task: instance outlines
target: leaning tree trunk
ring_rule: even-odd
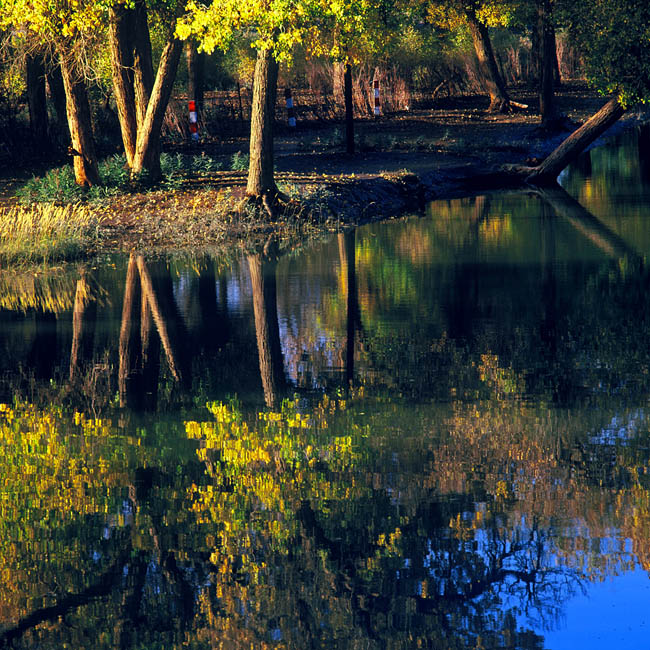
[[[46,100],[45,73],[45,65],[42,56],[37,54],[26,56],[26,79],[28,106],[31,132],[34,140],[40,149],[48,145],[48,120]]]
[[[274,158],[273,131],[277,86],[278,65],[271,50],[259,50],[256,63],[251,111],[250,156],[246,194],[252,197],[273,200],[278,193],[274,178]]]
[[[551,129],[556,129],[562,124],[564,117],[558,109],[554,91],[555,81],[555,69],[557,64],[556,45],[552,14],[552,5],[551,0],[538,0],[538,30],[540,50],[539,65],[539,97],[541,122],[544,128]]]
[[[64,53],[61,57],[61,68],[66,98],[66,108],[71,139],[72,143],[75,178],[77,184],[85,187],[94,185],[100,182],[95,148],[92,129],[90,106],[86,86],[75,67],[70,54]]]
[[[353,103],[352,72],[352,68],[350,63],[346,63],[344,74],[344,90],[345,112],[346,134],[346,152],[349,154],[355,154],[354,124]]]
[[[594,115],[560,144],[538,167],[517,167],[512,170],[526,175],[526,181],[539,185],[548,184],[554,184],[561,171],[572,162],[592,143],[606,131],[624,114],[625,110],[616,97],[610,100]]]
[[[161,177],[160,169],[159,140],[165,113],[171,93],[181,53],[182,45],[181,41],[176,38],[167,43],[162,52],[155,81],[147,107],[146,115],[142,124],[138,126],[138,134],[136,150],[133,162],[132,173],[137,176],[146,170],[151,180],[157,180]]]
[[[127,164],[131,169],[135,154],[137,138],[137,120],[133,72],[134,67],[133,46],[134,11],[122,5],[114,5],[109,11],[109,44],[111,56],[111,67],[114,93]]]
[[[478,61],[481,80],[490,97],[489,112],[508,112],[513,107],[504,82],[499,70],[489,36],[488,29],[486,25],[480,21],[473,10],[468,10],[466,14],[467,20]]]

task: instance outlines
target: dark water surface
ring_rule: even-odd
[[[427,215],[367,226],[293,255],[250,256],[231,264],[207,257],[186,262],[115,258],[97,268],[78,268],[65,275],[0,275],[0,640],[14,647],[69,648],[641,648],[648,647],[650,584],[650,272],[644,260],[650,251],[650,171],[646,133],[592,152],[561,178],[566,191],[499,193],[429,205]]]

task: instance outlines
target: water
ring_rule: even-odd
[[[186,262],[121,258],[54,276],[0,275],[0,448],[0,639],[14,647],[172,648],[596,648],[647,647],[650,555],[650,341],[648,337],[650,221],[645,149],[630,135],[610,147],[595,150],[562,177],[567,192],[501,193],[429,205],[426,215],[367,226],[291,255],[243,258],[232,265],[206,257]]]

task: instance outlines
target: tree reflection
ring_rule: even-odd
[[[273,257],[269,257],[263,254],[248,255],[248,263],[250,274],[253,297],[253,304],[260,373],[262,381],[265,403],[270,407],[276,407],[279,403],[281,394],[285,385],[284,366],[280,341],[277,309],[276,286],[276,277],[277,260]]]

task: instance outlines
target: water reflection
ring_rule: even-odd
[[[641,197],[642,188],[608,188],[602,177],[604,154],[598,150],[564,179],[569,192],[503,193],[430,205],[428,215],[360,228],[299,254],[280,256],[272,248],[225,268],[209,257],[189,263],[154,261],[135,255],[61,276],[0,276],[0,385],[4,403],[0,411],[0,640],[13,647],[139,647],[551,648],[575,634],[572,605],[598,591],[600,582],[650,571],[649,343],[646,335],[650,278],[644,260],[650,233],[641,210],[611,203],[608,195]],[[607,163],[607,173],[634,178],[635,172]],[[589,613],[596,622],[607,615],[598,599]],[[632,629],[625,643],[641,643]]]

